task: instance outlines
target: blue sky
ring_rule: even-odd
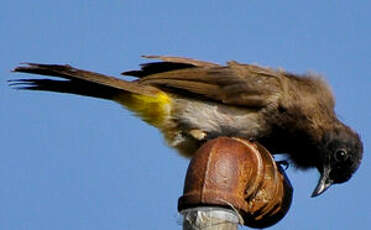
[[[0,166],[0,229],[14,230],[71,229],[181,229],[180,218],[177,212],[177,199],[182,193],[184,176],[188,162],[166,146],[158,131],[136,118],[115,103],[80,96],[11,90],[5,80],[26,77],[21,74],[13,74],[9,71],[21,62],[64,63],[116,76],[122,71],[137,68],[143,54],[161,54],[185,56],[221,63],[233,59],[243,62],[283,68],[296,73],[312,71],[325,75],[337,98],[336,110],[342,120],[360,133],[364,142],[364,160],[358,172],[348,183],[335,186],[318,198],[309,198],[319,176],[314,170],[302,172],[289,167],[288,174],[295,189],[293,204],[287,216],[271,229],[363,229],[371,225],[370,182],[371,169],[369,156],[370,148],[371,83],[370,76],[371,54],[370,1],[286,1],[254,1],[250,0],[220,1],[123,0],[101,1],[76,0],[50,1],[42,0],[28,1],[3,0],[0,11],[0,77],[0,137],[1,143]]]

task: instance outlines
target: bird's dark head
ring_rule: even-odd
[[[325,134],[323,139],[320,160],[321,163],[317,166],[321,176],[317,186],[312,195],[314,197],[321,194],[333,184],[343,183],[349,180],[358,168],[361,162],[363,153],[363,147],[359,135],[348,127],[340,123],[339,126],[332,131]]]

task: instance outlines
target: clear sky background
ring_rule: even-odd
[[[177,199],[182,193],[184,177],[188,162],[166,146],[159,132],[133,116],[118,105],[111,102],[78,96],[38,92],[15,91],[7,86],[6,80],[25,77],[21,74],[13,74],[9,71],[21,62],[66,63],[82,68],[117,76],[123,70],[136,69],[144,60],[139,57],[144,54],[160,54],[185,56],[222,63],[232,59],[248,63],[258,63],[265,66],[279,67],[298,73],[313,71],[324,75],[331,85],[337,100],[336,110],[342,120],[359,132],[364,142],[364,159],[360,169],[348,183],[335,186],[317,198],[309,198],[319,177],[316,171],[299,172],[291,167],[287,172],[295,189],[293,204],[287,216],[271,229],[365,229],[371,227],[371,167],[370,156],[371,80],[370,76],[371,54],[371,1],[322,1],[266,1],[241,0],[231,1],[115,0],[110,1],[82,0],[47,1],[3,0],[0,9],[0,141],[0,229],[8,230],[79,229],[99,230],[148,229],[181,229],[181,219],[177,213]]]

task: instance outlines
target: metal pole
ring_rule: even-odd
[[[238,230],[239,219],[237,214],[232,210],[226,208],[218,207],[194,207],[196,208],[191,208],[180,211],[183,216],[183,230]]]

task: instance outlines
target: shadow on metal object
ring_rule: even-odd
[[[293,189],[284,171],[280,165],[275,162],[272,156],[264,147],[257,143],[250,142],[247,140],[238,138],[220,137],[206,143],[196,152],[189,165],[185,181],[183,196],[179,198],[178,206],[178,210],[183,213],[189,209],[194,209],[197,207],[220,207],[234,210],[240,218],[240,223],[250,227],[259,228],[264,228],[273,225],[282,219],[286,214],[290,207],[292,199]]]

